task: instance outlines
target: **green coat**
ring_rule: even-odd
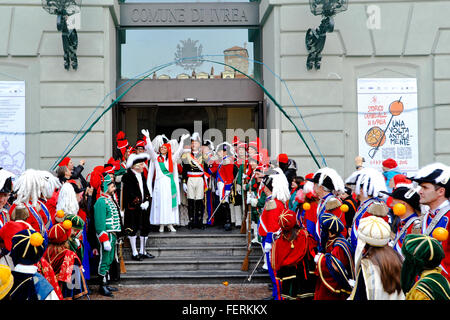
[[[262,213],[265,205],[266,197],[267,197],[265,193],[263,191],[258,198],[258,199],[256,207],[251,206],[251,220],[258,224],[259,220],[259,217]],[[258,185],[254,177],[252,179],[248,185],[247,183],[246,190],[246,191],[250,191],[253,195],[257,196],[258,188],[257,190],[257,185]]]
[[[94,216],[95,226],[96,232],[99,237],[104,233],[117,232],[121,232],[121,223],[119,209],[115,202],[109,197],[103,195],[99,197],[94,206]]]

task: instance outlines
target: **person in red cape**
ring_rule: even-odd
[[[88,295],[88,291],[83,273],[81,269],[82,264],[76,253],[69,249],[68,241],[72,231],[72,224],[70,220],[66,220],[56,224],[49,230],[49,244],[47,249],[44,254],[44,258],[50,263],[54,271],[64,299],[65,300],[79,299]]]
[[[50,284],[53,288],[55,292],[59,299],[60,300],[64,300],[64,298],[56,276],[52,266],[51,265],[43,256],[35,265],[38,269],[37,270]]]
[[[278,224],[281,228],[280,236],[275,240],[271,250],[271,258],[272,268],[280,285],[281,297],[283,300],[288,299],[299,299],[312,298],[314,291],[314,286],[308,285],[308,279],[310,284],[312,279],[309,271],[314,271],[314,269],[310,270],[307,261],[309,254],[309,236],[305,228],[298,226],[295,212],[291,210],[284,210],[279,216]]]

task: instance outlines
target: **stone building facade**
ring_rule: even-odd
[[[260,0],[259,5],[259,26],[261,33],[261,59],[267,67],[261,70],[264,86],[283,107],[301,129],[305,130],[298,109],[310,132],[302,131],[311,144],[313,137],[319,148],[328,165],[347,177],[354,169],[353,160],[358,152],[357,98],[356,80],[363,77],[380,78],[413,77],[417,79],[418,95],[419,163],[423,165],[435,161],[450,163],[450,39],[450,1],[417,0],[413,2],[402,0],[364,0],[350,1],[347,11],[335,15],[335,31],[327,34],[321,68],[317,70],[307,70],[305,63],[308,54],[305,47],[305,36],[308,29],[318,27],[321,19],[310,12],[308,0]],[[115,99],[118,76],[118,29],[120,25],[120,5],[117,0],[83,0],[78,53],[79,66],[77,71],[64,69],[61,33],[56,30],[56,16],[49,14],[42,9],[40,0],[5,0],[0,3],[0,45],[0,81],[24,80],[26,84],[26,167],[46,169],[51,167],[94,111],[96,117]],[[280,130],[268,139],[270,154],[286,153],[298,162],[300,176],[318,169],[291,124],[269,99],[265,99],[265,128]],[[107,112],[70,154],[76,162],[80,159],[87,159],[87,171],[109,159],[114,148],[113,112]],[[375,10],[375,18],[370,10]]]

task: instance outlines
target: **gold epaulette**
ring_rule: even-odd
[[[272,210],[276,208],[277,206],[275,200],[269,200],[266,204],[264,209],[267,210]]]
[[[332,199],[328,200],[325,207],[327,211],[331,211],[335,209],[340,207],[342,204],[342,203],[339,199],[335,198],[330,198]]]

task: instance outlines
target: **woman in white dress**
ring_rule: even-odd
[[[163,143],[162,139],[153,145],[150,139],[148,130],[142,130],[142,134],[146,137],[146,151],[150,156],[151,160],[149,166],[147,183],[152,199],[150,218],[150,224],[155,225],[160,225],[159,232],[164,232],[164,226],[167,226],[170,231],[177,232],[173,225],[179,224],[179,214],[180,196],[178,172],[177,163],[184,149],[184,141],[191,136],[188,134],[183,135],[179,145],[173,153],[171,142]],[[153,185],[153,177],[155,177],[154,186]]]

